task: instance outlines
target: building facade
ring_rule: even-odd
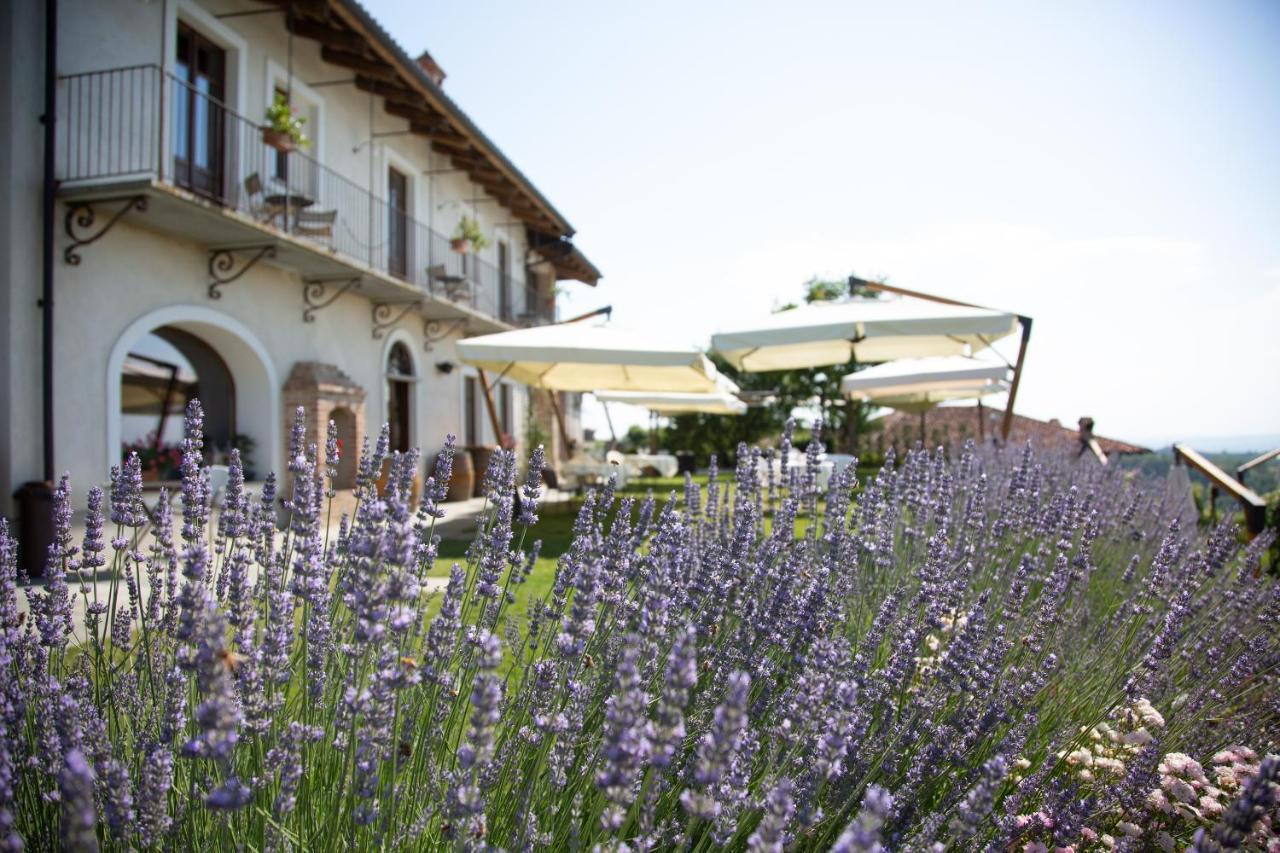
[[[354,0],[56,0],[54,273],[52,397],[55,465],[82,486],[103,479],[129,445],[144,449],[162,478],[166,450],[178,439],[185,398],[199,395],[208,414],[207,441],[213,462],[236,446],[247,450],[256,473],[282,469],[291,411],[303,404],[314,439],[333,418],[351,455],[382,422],[390,422],[393,447],[420,446],[429,458],[448,432],[475,446],[555,433],[550,406],[526,388],[492,376],[492,412],[477,372],[459,363],[453,343],[461,337],[556,321],[557,280],[597,283],[599,273],[574,245],[572,226],[442,90],[444,74],[427,53],[410,58]],[[1,11],[10,72],[0,94],[5,120],[0,235],[5,366],[0,382],[0,478],[6,486],[0,511],[11,515],[15,488],[42,477],[42,347],[43,106],[47,78],[39,55],[50,2],[16,0]],[[289,138],[288,122],[268,120],[273,104],[297,120],[305,141]],[[465,219],[484,238],[464,245],[455,240]]]

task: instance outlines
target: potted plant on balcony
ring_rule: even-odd
[[[460,220],[451,240],[451,248],[457,253],[477,252],[489,246],[491,242],[482,232],[477,221],[471,217],[463,216]]]
[[[302,131],[307,118],[294,114],[285,94],[277,92],[273,101],[266,111],[266,123],[262,128],[264,144],[286,153],[308,145],[308,139]]]

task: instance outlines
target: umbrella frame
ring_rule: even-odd
[[[1014,405],[1022,376],[1026,353],[1032,329],[1032,318],[1018,313],[1017,317],[1021,331],[1019,349],[1014,368],[1014,375],[1009,389],[1007,403],[1001,427],[1002,440],[1007,442],[1012,423]],[[936,303],[975,308],[985,307],[970,303],[880,283],[859,281],[858,283],[871,289],[932,301]]]

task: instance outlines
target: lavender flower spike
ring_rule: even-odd
[[[545,465],[545,453],[544,446],[540,445],[534,449],[530,459],[525,483],[521,490],[519,505],[520,511],[518,520],[521,525],[529,526],[536,523],[538,519],[536,512],[542,484],[542,471]]]
[[[717,785],[726,774],[742,744],[747,724],[747,700],[751,679],[745,672],[733,672],[728,677],[727,694],[723,703],[716,708],[711,730],[704,734],[698,745],[696,764],[693,774],[694,787],[684,790],[679,801],[690,814],[706,820],[715,820],[723,806],[715,795]]]
[[[885,789],[872,784],[867,790],[857,817],[850,823],[831,848],[831,853],[884,853],[888,848],[882,843],[881,828],[893,807],[893,797]]]
[[[100,849],[96,830],[97,818],[94,800],[94,774],[85,757],[79,749],[73,749],[66,755],[63,768],[59,775],[59,784],[62,804],[61,833],[62,850],[74,853],[96,853]]]

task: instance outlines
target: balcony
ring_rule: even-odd
[[[281,151],[264,141],[263,127],[154,65],[139,65],[60,77],[58,129],[58,192],[71,206],[66,228],[73,241],[65,253],[70,261],[106,230],[102,222],[114,211],[150,229],[200,243],[210,249],[210,296],[218,296],[222,280],[259,260],[294,271],[308,282],[348,282],[357,287],[377,306],[416,306],[427,319],[464,321],[473,333],[555,321],[554,294],[525,286],[522,269],[505,271],[474,254],[455,252],[447,238],[362,185],[326,167],[302,150]]]

